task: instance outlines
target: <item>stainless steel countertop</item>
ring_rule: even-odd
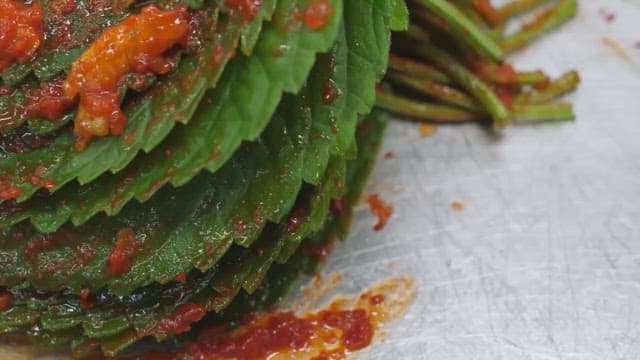
[[[570,123],[508,128],[499,140],[477,125],[441,126],[433,137],[421,138],[415,124],[395,122],[390,126],[383,151],[392,150],[394,158],[379,160],[368,192],[376,192],[395,206],[395,214],[385,229],[376,233],[371,228],[375,221],[365,205],[359,207],[350,238],[337,246],[323,272],[345,274],[339,293],[354,293],[396,273],[415,276],[419,295],[405,317],[391,324],[385,340],[357,358],[393,359],[640,359],[640,51],[635,44],[640,41],[640,0],[582,0],[579,18],[571,24],[513,58],[520,69],[542,68],[555,76],[576,67],[584,80],[577,94],[569,98],[576,106],[578,121]],[[602,42],[605,35],[619,42],[630,56],[629,60]],[[617,14],[615,22],[607,23],[598,12],[603,7]],[[454,200],[467,204],[462,213],[450,209]]]

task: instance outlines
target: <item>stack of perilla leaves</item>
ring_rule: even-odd
[[[303,265],[298,247],[304,241],[324,241],[321,233],[331,216],[330,202],[361,188],[386,122],[381,114],[363,119],[375,103],[375,86],[386,70],[391,30],[407,27],[407,7],[399,0],[266,0],[243,3],[258,10],[250,17],[239,1],[195,0],[125,1],[117,7],[100,8],[95,0],[76,0],[73,12],[54,13],[60,1],[40,0],[45,26],[53,33],[28,62],[16,62],[1,72],[0,112],[3,116],[0,162],[0,282],[6,305],[0,315],[0,333],[26,332],[34,344],[51,346],[70,344],[76,355],[98,350],[112,356],[140,339],[152,336],[161,341],[185,332],[209,312],[221,312],[238,296],[258,290],[272,264],[280,264],[261,291],[262,297],[274,297],[286,288],[288,279]],[[199,46],[186,45],[173,55],[175,66],[169,73],[145,78],[145,85],[125,82],[121,105],[128,121],[122,135],[95,137],[79,150],[72,129],[79,116],[78,106],[70,107],[53,119],[15,110],[27,108],[33,93],[68,76],[74,64],[101,32],[153,3],[160,9],[186,6],[191,17],[200,19]],[[61,15],[73,40],[51,45]],[[312,7],[319,8],[326,18],[305,18]]]
[[[497,9],[485,0],[409,0],[410,17],[404,0],[7,0],[9,5],[0,5],[0,26],[3,13],[15,8],[41,20],[44,36],[31,53],[15,45],[0,51],[0,114],[0,334],[25,334],[38,346],[70,346],[76,356],[98,351],[112,357],[143,338],[170,339],[188,332],[197,321],[260,308],[279,300],[299,273],[315,264],[314,250],[337,236],[345,236],[351,209],[361,194],[387,123],[384,112],[370,112],[375,104],[399,115],[430,122],[490,120],[499,127],[524,119],[529,122],[573,118],[570,105],[548,103],[577,86],[577,74],[571,73],[553,82],[541,71],[517,72],[504,62],[504,56],[575,15],[576,0],[517,0]],[[122,60],[108,54],[142,38],[140,33],[127,32],[123,24],[134,27],[145,11],[161,15],[174,11],[189,22],[187,38],[158,51],[162,59],[125,58],[135,65],[109,87],[71,93],[70,77],[80,85],[90,77],[77,69],[114,69]],[[511,35],[504,33],[506,19],[551,2],[534,22]],[[109,121],[95,116],[108,105],[117,108]],[[166,35],[159,27],[146,35],[152,42]],[[117,47],[103,38],[122,29]],[[395,37],[391,49],[391,31],[405,31]],[[37,33],[38,23],[22,32]],[[382,85],[378,85],[389,65],[390,71]]]

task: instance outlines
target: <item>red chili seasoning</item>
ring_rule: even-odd
[[[335,238],[323,244],[310,244],[306,245],[303,249],[304,253],[312,257],[321,262],[326,261],[332,251],[335,242]]]
[[[182,283],[186,283],[187,279],[187,274],[186,272],[182,272],[178,274],[175,279],[176,281],[177,282]]]
[[[2,71],[16,62],[21,63],[28,61],[35,53],[42,43],[44,39],[42,24],[44,14],[42,8],[36,4],[24,5],[15,0],[2,0],[0,3],[0,71]]]
[[[186,42],[189,28],[187,8],[179,7],[172,10],[161,10],[150,4],[138,14],[129,16],[119,24],[109,28],[73,63],[71,72],[63,84],[64,93],[71,99],[80,96],[80,102],[73,132],[78,136],[77,148],[83,149],[93,136],[105,136],[110,133],[116,135],[122,134],[126,124],[126,117],[120,108],[121,91],[120,86],[128,74],[133,72],[141,74],[148,73],[167,74],[174,66],[173,60],[163,55],[168,50],[178,44]]]
[[[279,312],[246,316],[240,325],[235,327],[230,324],[212,324],[203,328],[195,340],[185,343],[181,349],[174,352],[149,352],[141,355],[120,358],[130,360],[185,360],[256,359],[279,358],[344,359],[349,353],[363,349],[372,343],[376,331],[383,324],[403,314],[415,298],[415,287],[413,279],[406,277],[396,277],[383,282],[353,298],[337,298],[323,309],[298,315],[292,312]],[[204,314],[203,309],[195,304],[190,303],[182,306],[169,318],[161,320],[158,327],[169,333],[187,331],[191,323],[199,320]],[[99,360],[106,359],[101,354],[84,359]]]
[[[48,234],[39,236],[34,239],[29,241],[25,246],[23,250],[23,254],[26,258],[30,260],[34,260],[40,253],[45,252],[63,244],[64,239],[61,231]]]
[[[376,215],[378,219],[377,223],[373,226],[375,231],[379,231],[383,229],[386,225],[394,210],[393,206],[385,202],[380,198],[378,194],[371,194],[367,199],[372,213]]]
[[[5,180],[0,180],[0,199],[7,200],[15,199],[21,196],[22,192],[22,190],[21,189],[17,187],[12,185],[9,181]]]
[[[26,95],[25,115],[31,118],[36,118],[38,117],[50,120],[56,120],[60,119],[66,109],[72,106],[73,104],[64,93],[62,86],[62,79],[58,79],[53,81],[41,83],[38,88],[29,90]]]
[[[12,307],[13,297],[11,293],[3,290],[4,291],[0,291],[0,311],[4,311],[8,310]]]
[[[231,11],[238,11],[244,15],[245,21],[249,22],[253,20],[258,13],[262,4],[262,0],[227,0],[227,5]]]
[[[333,5],[330,1],[326,0],[311,0],[303,14],[302,18],[304,22],[310,29],[315,30],[320,30],[328,24],[332,17],[334,12]]]
[[[600,8],[598,12],[599,12],[600,16],[607,22],[610,23],[614,22],[616,18],[616,14],[613,12],[605,8]]]
[[[164,336],[180,334],[189,331],[191,328],[191,324],[201,320],[206,315],[206,311],[202,306],[192,303],[188,303],[178,307],[171,316],[160,320],[152,333],[156,335]]]
[[[332,79],[328,79],[324,84],[323,95],[323,103],[328,105],[333,103],[335,100],[340,94],[340,92],[335,83]]]
[[[96,302],[94,298],[92,297],[89,289],[82,289],[79,294],[80,298],[80,304],[81,308],[85,309],[89,309],[95,306]]]
[[[451,203],[451,208],[455,211],[463,211],[466,207],[466,206],[463,202],[457,201],[455,201]]]
[[[129,228],[123,228],[116,234],[116,242],[111,251],[107,263],[107,270],[110,274],[117,275],[121,275],[128,272],[131,268],[132,258],[137,252],[140,245],[133,229]]]
[[[503,21],[495,7],[491,4],[490,0],[473,0],[473,4],[475,8],[478,12],[480,14],[486,19],[495,25],[501,24]]]

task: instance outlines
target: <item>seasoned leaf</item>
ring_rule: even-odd
[[[13,189],[19,193],[18,200],[23,201],[27,199],[37,190],[46,186],[49,191],[57,190],[70,181],[77,178],[80,183],[87,183],[106,171],[116,172],[122,170],[138,154],[139,150],[150,151],[172,130],[177,122],[188,123],[207,89],[215,85],[228,60],[234,53],[241,32],[246,23],[240,14],[228,16],[217,24],[203,25],[212,29],[212,33],[207,36],[207,41],[203,50],[197,54],[182,59],[175,73],[159,81],[141,97],[136,99],[125,108],[129,119],[123,136],[113,136],[101,138],[92,142],[85,151],[78,151],[73,147],[74,142],[73,135],[66,133],[60,136],[48,147],[22,154],[11,154],[0,157],[0,190]],[[214,23],[217,15],[209,13],[209,23]],[[216,61],[211,65],[215,54]],[[39,181],[29,180],[35,178]]]

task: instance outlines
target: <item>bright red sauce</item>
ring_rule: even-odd
[[[131,268],[133,258],[139,249],[140,245],[133,229],[129,228],[122,228],[116,236],[116,242],[110,253],[107,263],[107,271],[113,275],[121,275],[128,272]]]
[[[175,281],[179,283],[186,283],[187,281],[187,273],[185,272],[181,272],[175,277]]]
[[[387,203],[380,198],[378,194],[372,194],[366,199],[369,204],[371,212],[377,216],[378,220],[374,227],[374,231],[379,231],[383,229],[386,225],[394,210],[393,206]]]
[[[174,352],[149,352],[141,355],[117,358],[123,360],[194,360],[245,359],[343,359],[350,353],[367,347],[374,341],[376,332],[383,324],[396,318],[404,313],[415,297],[415,288],[413,279],[406,277],[396,277],[383,282],[353,298],[338,298],[319,311],[311,311],[300,314],[292,312],[278,312],[263,314],[254,314],[247,316],[239,326],[226,323],[209,325],[203,328],[195,339],[184,344],[181,349]],[[169,318],[161,321],[158,327],[168,331],[186,332],[192,323],[199,320],[204,314],[203,309],[191,302],[182,306]],[[103,356],[98,355],[85,358],[85,360],[105,360]],[[314,289],[321,288],[321,284],[314,282]],[[309,299],[313,302],[319,300],[315,298]]]
[[[192,303],[188,303],[178,307],[171,316],[160,320],[157,326],[152,332],[154,334],[164,336],[175,335],[190,331],[192,324],[202,319],[206,315],[206,311],[202,306]]]
[[[320,30],[328,24],[332,17],[334,12],[333,5],[329,0],[311,0],[303,14],[302,18],[307,27],[313,30]]]
[[[10,181],[4,180],[0,180],[0,199],[5,200],[10,200],[15,199],[21,196],[22,192],[22,190],[18,187],[12,185]]]
[[[21,5],[17,0],[2,0],[0,3],[0,72],[17,62],[22,63],[28,61],[36,52],[44,40],[44,35],[42,27],[43,15],[43,10],[37,4],[25,5]]]
[[[65,81],[63,87],[65,93],[71,100],[79,95],[80,103],[74,129],[74,133],[78,136],[77,148],[83,149],[93,136],[105,136],[110,133],[116,135],[122,134],[126,124],[126,117],[120,108],[121,88],[126,76],[131,73],[146,74],[166,74],[174,68],[174,61],[164,54],[176,45],[185,43],[189,29],[189,17],[186,8],[181,7],[171,10],[161,10],[150,4],[138,14],[129,16],[119,24],[109,28],[73,63],[71,72]]]
[[[27,98],[24,110],[26,116],[30,118],[42,118],[54,121],[60,119],[65,111],[74,104],[65,94],[62,87],[62,78],[48,83],[42,82],[39,87],[28,91],[26,96]]]
[[[95,306],[96,302],[92,295],[91,294],[89,289],[82,289],[79,294],[80,298],[80,304],[81,308],[85,309],[89,309]]]
[[[227,0],[227,6],[233,11],[237,11],[243,14],[245,21],[249,22],[253,20],[258,13],[262,4],[262,0]]]

